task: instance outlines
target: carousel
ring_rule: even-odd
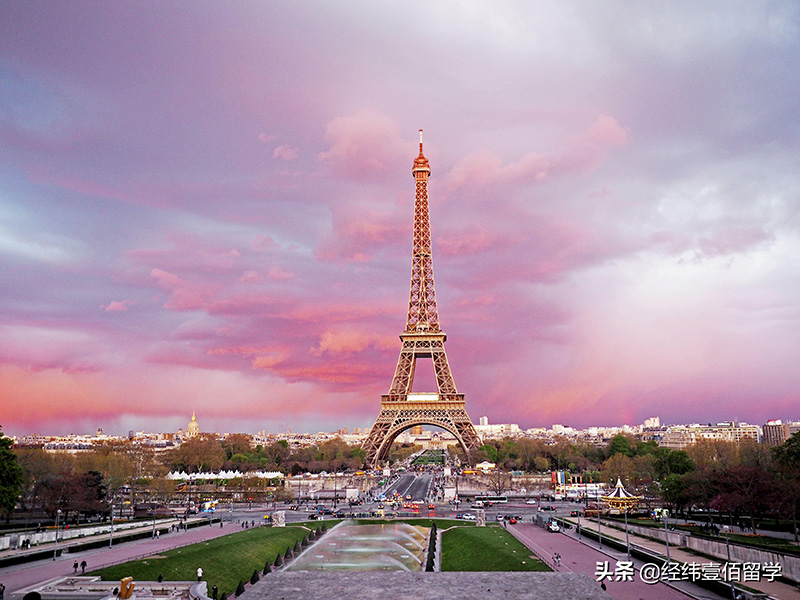
[[[608,505],[609,510],[627,514],[633,511],[637,510],[639,503],[643,497],[634,495],[626,491],[619,477],[617,483],[614,489],[610,494],[601,497],[601,501]]]

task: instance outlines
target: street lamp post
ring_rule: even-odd
[[[578,515],[577,526],[577,533],[578,539],[580,542],[581,538],[581,532],[580,515]]]
[[[726,541],[727,558],[728,564],[730,566],[731,558],[730,554],[729,533],[730,527],[726,525],[722,527],[725,533]],[[735,586],[732,578],[730,579],[731,597],[734,600],[736,600]]]
[[[56,514],[55,540],[54,549],[53,560],[55,561],[57,556],[58,548],[59,521],[59,518],[61,514],[61,509],[57,509]]]
[[[113,544],[114,519],[114,505],[112,501],[111,508],[111,525],[109,543],[109,548],[111,548]]]
[[[627,515],[628,511],[628,507],[626,506],[624,507],[625,513],[625,525],[626,535],[627,557],[630,562],[631,557],[630,546],[629,534],[628,525],[628,519]]]
[[[601,527],[600,512],[600,508],[598,505],[597,514],[598,532],[599,546],[601,550],[602,548],[602,538]]]
[[[667,517],[664,517],[665,533],[666,554],[667,558],[667,564],[669,567],[670,561],[669,539],[668,537],[668,521]]]

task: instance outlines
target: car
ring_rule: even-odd
[[[431,510],[435,510],[435,505],[431,503],[431,504],[428,505],[428,509]]]
[[[556,507],[551,505],[544,505],[540,507],[539,506],[539,511],[555,511],[556,509]]]
[[[476,516],[473,514],[469,513],[465,513],[462,518],[465,520],[469,520],[473,521],[476,520]]]
[[[502,521],[504,520],[504,516],[500,514],[496,515],[496,520],[498,521]]]
[[[517,523],[517,519],[516,517],[512,517],[509,519],[509,523],[511,524],[515,524]]]
[[[457,519],[463,519],[464,517],[463,513],[457,513],[455,517]]]
[[[573,510],[569,512],[571,517],[576,517],[580,516],[580,511],[576,510]]]
[[[550,521],[547,525],[546,529],[550,532],[558,532],[560,531],[560,527],[556,521]]]
[[[534,499],[528,499],[526,502],[527,505],[534,505],[538,503],[538,500]]]
[[[412,498],[413,497],[409,494],[407,494],[405,498],[405,499],[410,501]]]

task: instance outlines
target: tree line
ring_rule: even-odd
[[[800,433],[773,450],[750,440],[739,444],[705,440],[679,451],[661,447],[654,441],[642,441],[621,433],[602,446],[561,438],[552,441],[510,437],[485,442],[473,459],[494,462],[501,471],[547,472],[553,470],[565,470],[585,482],[615,482],[619,477],[630,490],[666,504],[679,513],[700,508],[752,519],[769,514],[796,522],[800,495]],[[365,468],[365,454],[359,445],[350,445],[338,438],[307,446],[294,446],[281,439],[266,445],[254,445],[251,435],[233,434],[222,440],[208,433],[189,440],[174,449],[161,451],[128,442],[110,442],[76,454],[46,452],[40,448],[13,448],[0,429],[0,510],[7,518],[18,504],[23,510],[83,514],[102,513],[115,492],[132,483],[146,487],[151,497],[168,499],[175,485],[164,477],[169,471],[183,471],[189,474],[218,470],[277,471],[286,474],[351,471]],[[420,448],[395,444],[390,460],[401,460]]]

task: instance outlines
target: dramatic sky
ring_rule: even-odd
[[[794,1],[548,2],[44,2],[8,0],[0,4],[0,422],[6,434],[177,430],[196,410],[203,431],[312,431],[371,425],[394,372],[408,305],[414,184],[411,173],[421,127],[432,170],[430,189],[437,299],[450,365],[471,417],[531,426],[639,423],[653,415],[667,423],[800,418],[800,4]],[[432,365],[423,361],[415,388],[429,392],[433,386]]]

